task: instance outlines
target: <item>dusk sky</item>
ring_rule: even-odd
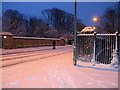
[[[42,17],[41,11],[45,9],[56,8],[58,8],[66,11],[67,12],[75,14],[74,13],[74,2],[2,2],[2,10],[5,11],[8,9],[18,10],[21,13],[29,16],[33,16]],[[92,19],[95,15],[96,16],[99,18],[104,12],[108,7],[113,7],[117,4],[114,2],[77,2],[77,18],[81,19],[83,23],[87,26],[92,26],[94,25],[94,21],[93,23]]]

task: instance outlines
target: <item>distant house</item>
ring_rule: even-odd
[[[94,33],[94,29],[93,28],[89,26],[90,27],[86,27],[79,33],[84,34],[90,34]]]

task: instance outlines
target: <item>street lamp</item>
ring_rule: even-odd
[[[77,30],[76,25],[76,17],[77,9],[76,11],[77,7],[76,9],[77,4],[76,6],[76,0],[75,0],[74,5],[74,50],[73,63],[75,67],[77,63],[76,58],[76,33],[77,31],[76,28]]]
[[[93,29],[95,30],[96,28],[94,25]]]
[[[93,19],[94,22],[97,22],[98,20],[97,16],[96,18],[95,16]],[[93,29],[95,30],[96,28],[94,23]]]
[[[95,21],[98,21],[98,19],[99,18],[95,17],[94,16],[93,21],[97,22]]]

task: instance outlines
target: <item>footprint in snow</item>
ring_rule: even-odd
[[[36,78],[34,77],[30,77],[26,78],[26,80],[36,80]]]
[[[95,81],[98,82],[103,82],[105,81],[99,80]]]
[[[89,82],[88,81],[87,85],[91,85],[93,83]]]
[[[13,85],[15,85],[19,83],[17,82],[11,82],[8,84]]]

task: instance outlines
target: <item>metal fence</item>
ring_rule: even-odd
[[[119,40],[120,35],[116,34],[118,33],[112,34],[99,34],[95,33],[93,34],[78,34],[77,37],[76,52],[76,60],[79,60],[83,62],[96,62],[98,64],[102,63],[103,64],[110,64],[112,59],[113,59],[113,52],[117,49],[118,49],[117,52],[118,50],[119,54],[120,55],[120,50],[119,51],[120,43],[120,38]],[[120,57],[120,56],[119,56],[119,59]]]

